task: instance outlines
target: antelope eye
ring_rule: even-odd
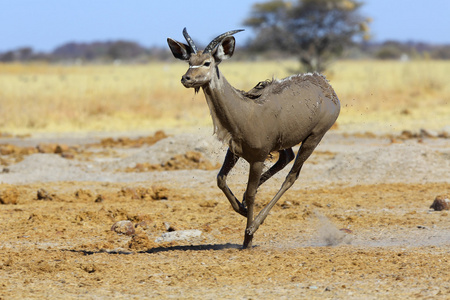
[[[209,62],[204,62],[203,66],[207,66],[206,67],[210,66],[211,63]]]

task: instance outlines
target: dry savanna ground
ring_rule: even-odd
[[[203,97],[183,88],[179,81],[186,68],[185,64],[157,63],[135,66],[73,66],[34,64],[28,65],[0,64],[0,299],[146,298],[227,299],[363,299],[450,298],[450,224],[448,211],[450,191],[450,103],[450,63],[437,61],[391,62],[346,62],[337,62],[326,74],[341,100],[342,111],[337,123],[305,165],[298,181],[281,199],[255,235],[253,249],[241,250],[245,219],[234,212],[216,184],[216,176],[226,148],[213,137],[209,113]],[[231,62],[223,62],[222,71],[231,83],[241,89],[249,89],[262,79],[286,77],[293,62]],[[261,209],[277,191],[288,171],[283,171],[260,187],[257,196],[257,210]],[[248,164],[241,161],[229,175],[230,188],[241,198],[245,188]],[[430,208],[436,197],[444,207]],[[267,168],[275,161],[274,157],[267,161]]]

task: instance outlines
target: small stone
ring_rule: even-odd
[[[62,154],[68,151],[69,151],[69,147],[67,145],[63,145],[57,144],[54,150],[55,155],[56,154]]]
[[[430,138],[434,138],[438,137],[438,133],[434,131],[426,129],[420,129],[420,135],[421,137]]]
[[[317,207],[321,208],[324,206],[320,203],[315,201],[311,204]]]
[[[288,209],[292,207],[292,203],[289,201],[288,200],[284,201],[281,205],[281,208],[284,209]]]
[[[91,200],[93,198],[92,194],[90,190],[89,190],[80,189],[75,192],[75,196],[77,199],[84,200]]]
[[[95,200],[96,203],[100,203],[104,201],[105,199],[105,197],[103,195],[99,194],[98,194]]]
[[[450,201],[449,196],[445,195],[438,195],[435,199],[430,208],[436,210],[434,211],[450,210]]]
[[[36,147],[39,153],[55,153],[56,149],[58,146],[57,144],[51,143],[41,143]]]
[[[165,228],[167,232],[171,232],[176,231],[175,228],[170,224],[172,223],[167,222],[163,222]]]
[[[52,195],[48,193],[45,189],[42,188],[37,191],[37,200],[49,200],[49,201],[53,200],[53,199]]]
[[[398,138],[402,140],[414,138],[417,136],[415,134],[408,130],[403,130]]]
[[[132,235],[135,233],[135,229],[133,223],[130,221],[126,220],[122,220],[117,222],[112,225],[111,230],[112,231],[116,232],[116,233],[128,235]]]
[[[140,197],[137,192],[136,188],[128,187],[124,187],[120,190],[119,195],[123,197],[127,197],[133,199],[140,199]]]
[[[218,205],[218,201],[212,200],[208,200],[206,201],[205,201],[201,203],[200,202],[200,207],[205,208],[213,208],[217,206]]]
[[[400,114],[405,115],[410,115],[411,113],[412,112],[408,109],[403,109],[400,113]]]
[[[168,189],[162,186],[152,186],[153,193],[152,198],[155,200],[167,200],[168,198]]]
[[[61,157],[68,159],[72,159],[76,156],[72,153],[68,152],[62,152],[61,155]]]

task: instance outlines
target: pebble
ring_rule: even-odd
[[[440,195],[436,197],[430,208],[436,210],[434,211],[450,210],[450,200],[448,196]]]
[[[53,199],[52,195],[45,190],[46,189],[40,188],[37,192],[37,200],[51,200],[49,201],[53,200]]]
[[[121,220],[123,221],[119,221],[113,224],[110,230],[120,234],[131,235],[135,234],[135,230],[134,226],[132,222],[127,220]]]

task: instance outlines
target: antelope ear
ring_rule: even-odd
[[[176,41],[170,38],[166,38],[170,49],[175,58],[186,61],[190,58],[192,52],[190,47],[187,45]]]
[[[216,48],[213,53],[214,59],[218,62],[228,59],[233,55],[235,47],[235,38],[231,36],[224,38]]]

